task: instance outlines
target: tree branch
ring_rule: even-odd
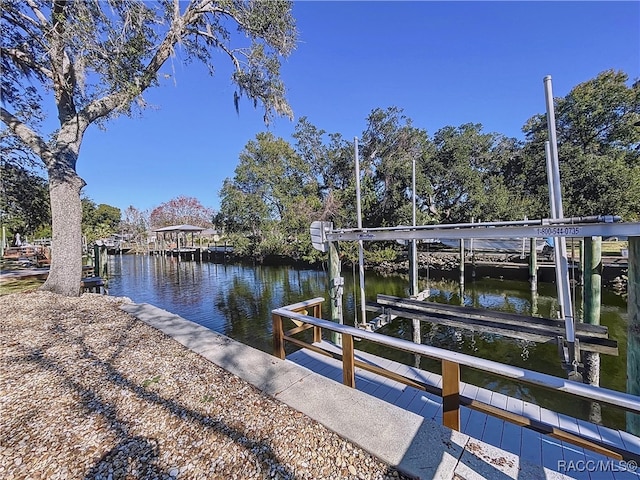
[[[41,12],[36,3],[32,0],[26,0],[26,2],[34,13],[40,22],[41,27],[51,27],[51,25],[44,14]]]
[[[44,163],[48,166],[54,161],[53,156],[47,145],[39,135],[7,110],[0,106],[0,118],[18,138],[19,138],[38,156],[42,159]]]
[[[75,89],[76,83],[72,62],[65,50],[63,38],[65,31],[65,22],[67,18],[63,17],[66,2],[62,0],[56,0],[53,5],[52,9],[53,23],[52,27],[49,31],[49,37],[51,45],[50,54],[52,69],[52,82],[58,110],[58,118],[61,125],[65,124],[77,113],[73,95]]]
[[[212,41],[215,42],[215,46],[223,51],[228,55],[235,67],[238,72],[242,71],[240,63],[237,57],[233,54],[234,53],[221,43],[219,42],[218,38],[214,35],[210,33],[199,30],[189,30],[191,33],[207,38]]]
[[[40,65],[34,61],[33,57],[32,57],[23,51],[19,49],[13,48],[0,48],[0,52],[3,56],[5,55],[14,59],[15,63],[25,65],[34,71],[52,80],[53,78],[53,72],[45,67],[44,65]]]
[[[79,114],[83,123],[89,124],[100,118],[104,117],[121,106],[127,105],[149,87],[164,63],[172,54],[174,45],[181,40],[186,25],[194,22],[202,15],[193,12],[191,4],[182,16],[179,15],[179,10],[174,12],[177,16],[143,72],[132,83],[127,90],[122,90],[93,101],[86,106]],[[178,4],[176,0],[176,10]]]

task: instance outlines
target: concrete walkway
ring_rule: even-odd
[[[146,323],[160,330],[191,350],[306,415],[404,473],[422,479],[483,479],[502,480],[511,479],[526,480],[572,478],[521,459],[516,455],[492,446],[371,396],[328,379],[294,363],[280,359],[231,339],[176,315],[148,304],[125,304],[120,308]]]

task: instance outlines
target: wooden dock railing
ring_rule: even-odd
[[[633,395],[593,386],[497,362],[368,331],[322,319],[321,312],[322,296],[312,299],[272,310],[274,355],[285,360],[285,342],[342,360],[343,383],[355,389],[355,367],[360,368],[442,397],[443,424],[452,429],[460,431],[460,405],[465,406],[530,429],[619,460],[640,460],[639,454],[566,431],[555,426],[469,398],[462,396],[460,390],[460,366],[466,367],[507,378],[515,381],[569,394],[582,399],[609,404],[630,412],[640,413],[640,397]],[[424,384],[374,365],[356,360],[354,354],[354,338],[363,339],[391,348],[442,361],[442,388]],[[339,333],[342,339],[342,355],[316,346],[322,339],[322,330]],[[313,344],[292,336],[313,328]],[[292,321],[296,327],[284,331],[284,318]]]

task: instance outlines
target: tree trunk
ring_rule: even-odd
[[[80,198],[80,192],[85,183],[77,174],[68,174],[60,177],[49,175],[50,187],[50,199],[52,218],[52,258],[49,276],[40,289],[68,296],[79,296],[82,271],[82,236],[81,232],[82,210]]]

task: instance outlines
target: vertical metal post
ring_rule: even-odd
[[[364,326],[366,323],[366,309],[365,286],[364,259],[364,249],[362,240],[358,240],[359,264],[359,277],[361,322]],[[362,229],[361,193],[360,182],[360,170],[359,161],[358,140],[356,136],[354,139],[355,151],[355,163],[356,181],[357,225],[358,229]]]
[[[628,303],[627,307],[628,313],[627,356],[627,392],[634,395],[640,396],[640,236],[636,237],[629,237],[628,266]],[[627,412],[626,415],[627,431],[633,435],[640,436],[640,415],[635,413]]]
[[[418,295],[418,266],[417,243],[416,239],[412,239],[410,243],[410,256],[409,260],[410,276],[410,296],[414,297]],[[412,226],[416,227],[416,164],[415,157],[412,157]]]
[[[530,288],[531,292],[536,292],[538,280],[537,279],[537,257],[536,242],[536,238],[530,238],[530,247],[529,270]]]
[[[554,245],[555,251],[555,267],[561,319],[565,321],[566,340],[568,344],[568,361],[575,369],[577,360],[575,345],[575,330],[573,310],[569,286],[569,276],[565,237],[555,237]],[[554,107],[551,80],[551,76],[545,76],[544,81],[549,141],[545,145],[547,157],[548,177],[550,188],[550,202],[552,206],[552,218],[564,218],[561,190]]]
[[[465,248],[464,239],[460,239],[460,276],[459,285],[460,305],[464,305],[465,276]]]

